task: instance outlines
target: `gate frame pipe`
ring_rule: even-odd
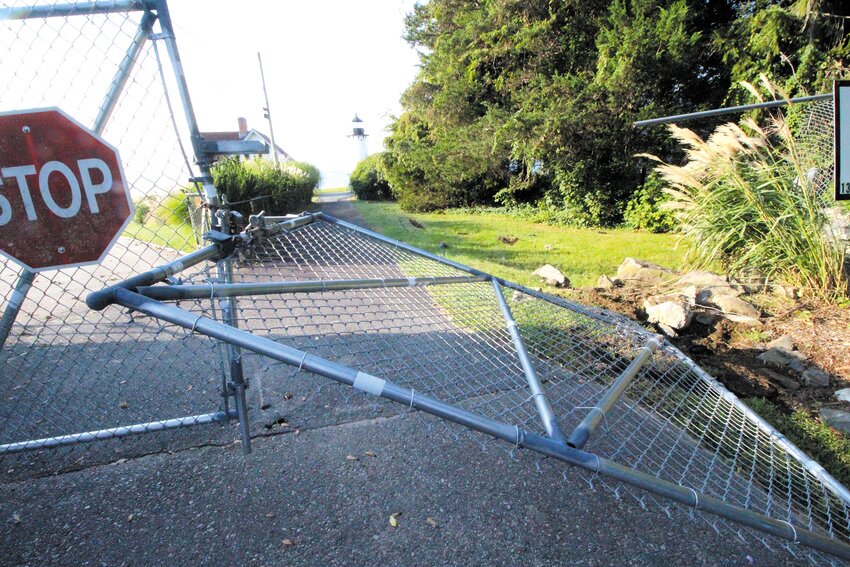
[[[554,413],[530,358],[523,339],[518,330],[516,322],[497,281],[492,281],[493,289],[501,309],[516,350],[535,404],[548,436],[563,444],[564,439],[559,427]]]
[[[596,406],[592,407],[583,420],[568,437],[567,444],[573,448],[582,449],[591,435],[637,375],[640,370],[650,359],[654,353],[661,345],[661,337],[655,337],[639,350],[638,353],[625,370],[615,380],[606,391]]]
[[[422,277],[375,279],[323,280],[316,280],[219,284],[202,284],[163,286],[140,286],[136,289],[137,293],[156,300],[165,301],[249,296],[294,293],[323,292],[383,288],[416,287],[473,283],[488,281],[482,276],[461,276],[459,277]]]
[[[353,387],[361,391],[389,399],[403,405],[414,408],[489,435],[520,447],[524,447],[592,472],[598,473],[696,509],[705,511],[780,538],[802,544],[844,559],[850,559],[850,545],[814,532],[723,501],[692,489],[629,468],[609,460],[514,426],[487,418],[387,381],[263,337],[143,296],[124,288],[118,288],[113,295],[114,302],[125,307],[240,347]]]

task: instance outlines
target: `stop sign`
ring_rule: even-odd
[[[0,252],[33,271],[98,263],[116,240],[130,220],[133,207],[117,150],[94,133],[78,123],[58,108],[0,113]]]

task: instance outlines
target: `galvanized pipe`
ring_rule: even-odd
[[[120,287],[114,294],[115,303],[200,333],[243,347],[257,353],[354,387],[364,392],[383,397],[484,433],[519,447],[525,447],[575,466],[610,477],[699,510],[703,510],[784,539],[797,542],[844,559],[850,559],[850,545],[743,508],[668,481],[625,467],[614,462],[510,425],[486,418],[359,371],[223,324],[169,305],[160,303]]]
[[[650,359],[654,353],[661,345],[661,339],[657,337],[652,339],[638,351],[637,355],[623,372],[610,386],[596,406],[591,409],[582,421],[570,435],[566,443],[571,447],[580,449],[584,446],[591,435],[633,380],[639,371]]]
[[[0,455],[24,452],[109,439],[125,437],[145,433],[213,423],[224,423],[229,419],[225,412],[210,413],[158,421],[65,435],[0,445]]]
[[[130,47],[119,66],[94,122],[93,130],[101,135],[117,103],[121,93],[129,77],[131,71],[136,62],[148,35],[151,31],[156,18],[152,12],[146,11],[143,16]]]
[[[644,120],[634,122],[632,127],[641,127],[694,120],[698,119],[737,113],[747,112],[751,110],[780,107],[788,104],[812,102],[823,100],[830,100],[834,97],[832,93],[825,93],[823,94],[800,97],[792,99],[787,99],[776,100],[724,108],[715,109]]]
[[[156,300],[181,300],[266,295],[275,294],[354,290],[381,288],[414,287],[470,283],[486,281],[482,276],[460,276],[458,277],[424,277],[373,279],[326,280],[280,282],[261,282],[226,284],[210,284],[159,286],[141,286],[136,289],[137,293]]]
[[[36,273],[26,268],[22,268],[22,271],[18,279],[5,308],[0,323],[0,349],[3,348],[21,308],[23,302],[32,286]]]
[[[205,261],[217,258],[222,253],[218,244],[212,244],[168,263],[137,275],[98,291],[90,293],[86,298],[86,303],[90,309],[101,310],[113,302],[112,296],[117,289],[130,288],[135,288],[139,286],[149,286],[163,281],[169,277],[187,268]]]
[[[306,213],[292,218],[281,219],[270,226],[261,229],[260,234],[265,237],[272,236],[281,232],[288,231],[310,224],[315,221],[316,215],[310,213]],[[267,222],[270,219],[266,218]]]
[[[61,4],[32,6],[0,9],[0,21],[7,20],[42,19],[50,17],[64,17],[96,14],[119,13],[154,9],[156,4],[155,0],[97,0],[88,2],[76,2]]]
[[[537,408],[546,431],[550,437],[562,443],[564,439],[558,426],[556,418],[531,361],[524,342],[517,328],[516,322],[497,281],[492,282],[496,297],[500,306],[515,348]]]

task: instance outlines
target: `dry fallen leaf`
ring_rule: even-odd
[[[364,454],[366,456],[372,457],[376,457],[378,455],[373,451],[365,451]]]
[[[274,518],[276,513],[270,512],[266,514],[267,519],[268,518]]]
[[[128,409],[129,407],[129,402],[125,401],[122,401],[118,404],[120,409]]]
[[[435,518],[429,517],[426,520],[428,524],[435,528],[439,526],[439,523]]]
[[[395,515],[390,515],[389,519],[389,523],[391,527],[395,528],[398,527],[399,523]]]
[[[349,454],[349,455],[346,456],[346,459],[350,461],[357,461],[359,460],[358,457]]]
[[[13,522],[16,524],[20,524],[21,522],[21,518],[20,514],[16,512],[17,513],[13,513],[12,518]]]
[[[294,546],[295,544],[291,539],[287,538],[286,538],[282,540],[282,544],[285,546]]]
[[[128,522],[132,522],[134,518],[134,514],[130,513],[132,514],[129,514],[127,520]]]
[[[289,400],[293,398],[293,394],[291,393],[287,393],[282,397],[286,400]]]

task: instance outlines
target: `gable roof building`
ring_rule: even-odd
[[[238,131],[200,132],[202,138],[213,141],[258,141],[266,145],[269,149],[268,154],[263,154],[263,158],[272,161],[275,159],[275,152],[279,162],[291,161],[293,158],[279,146],[275,144],[273,148],[270,138],[266,134],[255,129],[248,129],[247,120],[243,117],[238,117]],[[251,156],[245,155],[246,158]]]

